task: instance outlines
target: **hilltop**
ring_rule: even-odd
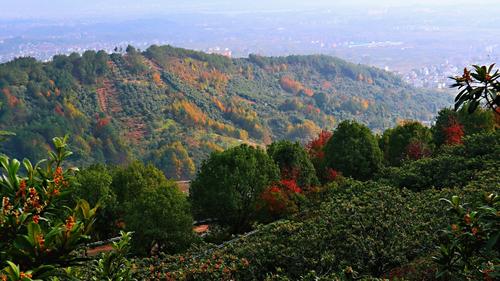
[[[52,137],[69,133],[75,149],[74,161],[83,165],[96,162],[123,163],[135,158],[152,162],[163,170],[169,178],[188,179],[192,177],[198,164],[210,151],[219,150],[242,143],[262,145],[277,139],[286,139],[304,142],[324,128],[332,129],[340,120],[356,119],[375,131],[381,131],[404,119],[431,121],[439,109],[450,104],[452,98],[447,94],[412,88],[395,75],[376,68],[353,64],[337,58],[321,55],[277,57],[266,57],[251,55],[247,58],[232,59],[222,56],[166,46],[152,46],[141,52],[129,46],[124,54],[88,51],[82,54],[57,55],[49,62],[40,62],[32,58],[20,58],[0,65],[0,130],[14,131],[16,135],[3,144],[0,149],[17,158],[41,159]]]

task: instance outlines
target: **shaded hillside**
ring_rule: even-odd
[[[307,140],[322,128],[333,128],[339,120],[357,119],[376,131],[386,128],[402,119],[431,120],[438,109],[448,105],[452,99],[445,94],[427,92],[407,86],[397,77],[382,70],[353,64],[327,56],[295,56],[272,58],[251,55],[244,59],[234,59],[166,46],[152,46],[142,53],[129,46],[125,55],[89,51],[81,55],[55,56],[51,62],[43,63],[30,58],[22,58],[0,65],[0,130],[9,130],[18,134],[4,143],[2,149],[10,155],[35,159],[42,157],[40,147],[47,147],[52,137],[70,133],[76,161],[86,164],[96,161],[120,163],[136,158],[152,162],[162,168],[167,176],[182,179],[190,178],[195,171],[195,167],[210,151],[219,150],[239,143],[264,144],[276,139]]]

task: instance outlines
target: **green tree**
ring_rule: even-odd
[[[480,108],[476,109],[473,113],[468,113],[468,105],[464,105],[457,113],[458,121],[462,124],[465,135],[471,135],[486,132],[490,132],[495,130],[495,117],[493,111]]]
[[[194,236],[192,229],[193,220],[190,211],[190,207],[185,195],[180,192],[176,184],[171,181],[164,181],[157,184],[156,189],[147,189],[134,200],[125,203],[124,206],[128,210],[124,215],[124,220],[126,225],[126,229],[134,232],[133,248],[136,253],[143,255],[148,255],[151,247],[158,247],[158,251],[169,253],[176,253],[185,250],[193,240]]]
[[[111,175],[108,167],[102,164],[96,164],[85,169],[78,173],[76,179],[74,196],[78,199],[85,199],[92,205],[100,205],[100,210],[96,216],[96,220],[92,234],[93,238],[99,240],[113,237],[118,234],[118,230],[116,226],[116,220],[118,216],[117,209],[117,202],[116,195],[111,187],[113,179]]]
[[[364,180],[370,179],[382,167],[382,153],[373,134],[368,127],[353,121],[344,121],[340,123],[325,147],[325,160],[328,167],[341,172],[343,175],[354,178]]]
[[[146,165],[137,161],[125,167],[116,167],[112,173],[113,178],[112,187],[117,196],[120,214],[124,221],[126,230],[134,232],[132,243],[133,250],[139,254],[148,254],[153,245],[167,252],[173,252],[184,249],[192,236],[191,226],[193,221],[190,213],[190,209],[187,199],[179,190],[174,181],[167,180],[162,171],[151,165]]]
[[[218,219],[221,223],[232,227],[232,232],[239,232],[248,229],[251,222],[255,219],[257,207],[262,193],[272,183],[279,179],[279,170],[277,166],[263,150],[243,144],[225,151],[212,153],[208,160],[204,161],[190,189],[190,198],[198,217]]]
[[[420,123],[415,121],[416,122],[407,122],[394,128],[385,131],[382,137],[382,147],[385,160],[391,165],[396,166],[401,164],[404,159],[422,158],[417,156],[422,156],[430,154],[430,146],[432,139],[431,131]],[[411,147],[417,144],[421,151],[411,151]],[[414,153],[420,155],[411,155]]]
[[[314,167],[306,151],[298,142],[282,141],[274,142],[267,147],[267,153],[274,161],[278,165],[280,169],[282,179],[291,179],[296,180],[298,185],[303,189],[306,189],[312,186],[319,184]]]
[[[452,110],[448,108],[445,108],[439,111],[434,124],[431,129],[433,137],[434,144],[438,147],[442,146],[446,141],[447,137],[446,134],[445,129],[451,126],[453,122],[453,120],[457,120],[457,113]]]

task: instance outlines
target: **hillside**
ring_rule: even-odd
[[[87,51],[82,55],[76,54],[55,56],[51,62],[43,63],[31,58],[22,58],[0,65],[0,130],[9,130],[18,134],[2,144],[1,150],[19,158],[40,159],[54,136],[70,133],[78,164],[84,165],[95,162],[122,163],[135,158],[152,162],[163,170],[169,178],[186,179],[193,177],[195,168],[210,151],[223,149],[239,143],[266,144],[277,139],[306,141],[322,128],[333,128],[339,120],[356,119],[377,132],[403,119],[432,120],[437,110],[450,104],[452,98],[445,94],[433,93],[409,87],[396,76],[378,69],[349,63],[333,57],[319,56],[264,57],[252,55],[248,58],[234,59],[166,46],[152,46],[142,53],[129,46],[125,54]]]

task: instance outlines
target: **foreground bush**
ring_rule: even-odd
[[[72,154],[67,148],[66,138],[54,138],[55,151],[49,153],[49,159],[40,161],[34,167],[29,160],[23,160],[24,172],[20,171],[21,163],[15,159],[10,159],[4,155],[0,156],[2,177],[0,177],[0,196],[2,200],[2,208],[0,214],[0,266],[6,268],[0,272],[1,280],[14,280],[47,279],[51,276],[61,274],[60,268],[76,264],[81,260],[76,254],[75,250],[79,249],[88,239],[94,219],[96,208],[92,209],[86,201],[80,199],[76,206],[72,206],[68,196],[71,191],[71,179],[74,169],[64,169],[62,165],[64,160]]]
[[[438,277],[447,280],[496,280],[500,279],[500,197],[493,193],[487,193],[484,199],[484,205],[478,208],[471,209],[467,204],[462,204],[459,196],[453,196],[450,200],[444,199],[449,204],[451,216],[454,218],[451,225],[444,232],[444,236],[441,244],[439,253],[435,258],[439,268]]]

